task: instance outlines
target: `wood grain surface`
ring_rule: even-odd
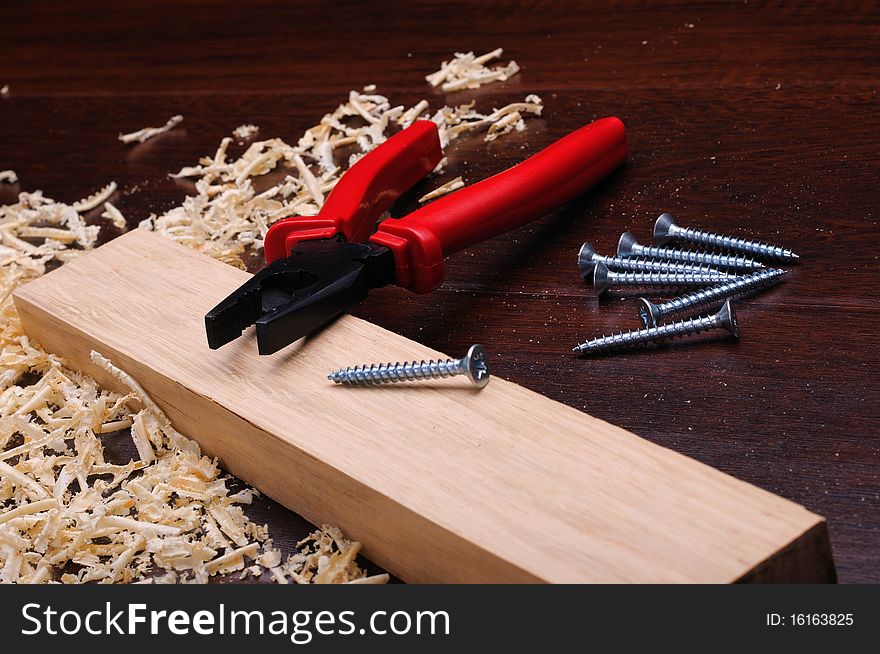
[[[11,92],[0,99],[0,169],[13,168],[20,175],[19,185],[0,185],[0,202],[12,201],[19,190],[39,188],[60,200],[73,201],[114,179],[121,185],[116,204],[134,222],[179,203],[190,187],[165,176],[213,151],[220,138],[245,121],[257,123],[265,135],[293,139],[346,96],[348,90],[373,82],[396,103],[466,101],[490,108],[535,91],[545,99],[545,114],[525,131],[485,145],[478,138],[454,145],[446,178],[461,174],[469,183],[501,170],[593,118],[615,114],[627,123],[631,153],[627,166],[590,194],[546,219],[450,259],[446,286],[426,297],[384,288],[355,314],[439,350],[456,353],[480,341],[492,352],[495,373],[804,505],[827,518],[840,581],[880,582],[880,360],[875,335],[878,318],[877,136],[880,17],[876,3],[640,2],[465,3],[451,2],[362,3],[184,2],[92,3],[90,8],[40,0],[0,8],[0,80]],[[655,216],[667,209],[682,222],[790,245],[804,258],[782,286],[741,306],[741,341],[685,344],[593,360],[573,358],[568,351],[578,339],[636,325],[633,302],[619,299],[599,305],[577,275],[574,256],[585,239],[607,253],[625,228],[646,242]],[[524,70],[506,83],[446,97],[421,80],[455,50],[487,51],[500,45]],[[288,545],[308,527],[272,503],[256,506],[255,518],[269,523],[277,541]],[[140,146],[123,147],[116,134],[163,122],[175,112],[187,117],[181,128]],[[423,186],[395,206],[397,216],[412,208]]]

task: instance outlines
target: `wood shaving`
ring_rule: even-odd
[[[456,178],[444,184],[430,192],[424,195],[419,199],[419,203],[423,203],[459,189],[465,186],[462,177],[456,177]]]
[[[539,96],[533,94],[526,97],[525,102],[509,104],[488,114],[477,112],[474,108],[475,102],[452,107],[446,106],[434,114],[431,119],[437,124],[440,130],[441,144],[444,146],[468,132],[486,130],[484,141],[491,141],[515,129],[525,129],[524,116],[528,114],[540,116],[543,109],[543,103]],[[515,115],[515,122],[511,123],[510,115]]]
[[[0,182],[7,182],[11,184],[15,184],[18,180],[17,174],[12,170],[4,170],[0,172]]]
[[[104,211],[101,215],[111,221],[115,228],[123,231],[126,227],[126,220],[122,213],[115,206],[108,202],[104,202]]]
[[[499,48],[493,51],[480,56],[475,56],[473,52],[455,54],[452,60],[443,62],[439,70],[429,75],[425,79],[433,87],[440,85],[443,91],[448,93],[468,89],[475,89],[487,84],[498,81],[505,81],[520,71],[518,64],[512,60],[506,65],[496,68],[489,68],[484,64],[500,57],[503,53],[503,49]]]
[[[127,144],[134,142],[143,142],[158,135],[168,132],[183,121],[183,115],[174,115],[168,120],[164,126],[160,127],[148,127],[126,134],[120,133],[118,137],[120,141]]]
[[[259,132],[259,127],[252,124],[243,124],[235,129],[232,134],[240,141],[248,140],[254,137]]]
[[[338,530],[316,531],[286,565],[265,531],[249,521],[240,506],[251,501],[253,490],[231,493],[217,463],[201,454],[198,444],[179,434],[154,402],[130,376],[94,351],[91,360],[127,387],[125,395],[103,390],[90,378],[65,368],[62,361],[32,345],[23,334],[10,299],[2,304],[0,340],[4,376],[0,404],[0,581],[16,583],[153,582],[157,570],[164,571],[161,582],[206,581],[210,576],[244,569],[248,559],[273,570],[273,580],[287,582],[286,567],[297,574],[296,579],[324,583],[343,583],[367,577],[354,560],[361,545],[345,540]],[[106,461],[103,438],[123,437],[113,428],[129,423],[141,460],[119,465]],[[212,536],[209,524],[220,525],[224,536]],[[27,375],[39,377],[34,384],[20,384]],[[257,577],[263,570],[250,567],[248,573]]]
[[[279,568],[273,568],[273,575],[277,569],[282,574],[299,584],[316,583],[349,583],[357,581],[361,583],[388,583],[388,574],[375,575],[375,580],[367,581],[369,578],[365,571],[358,567],[355,560],[362,545],[358,542],[348,541],[338,528],[327,525],[323,526],[298,543],[299,552],[291,557]]]
[[[114,181],[110,183],[98,191],[87,197],[73,203],[73,207],[77,212],[81,213],[89,211],[97,207],[110,198],[117,189],[117,185]]]
[[[31,583],[129,582],[140,583],[206,582],[211,575],[240,571],[242,575],[259,576],[266,568],[276,583],[387,583],[388,574],[369,575],[356,563],[361,544],[347,540],[339,529],[326,525],[310,534],[286,561],[271,541],[267,528],[249,521],[242,508],[257,492],[251,488],[233,493],[215,461],[202,455],[197,443],[181,435],[133,378],[96,352],[91,359],[128,390],[122,394],[103,389],[91,378],[66,368],[62,360],[32,343],[24,333],[10,296],[15,287],[89,250],[97,244],[99,226],[87,224],[80,214],[104,205],[103,216],[122,229],[126,218],[109,200],[117,185],[113,183],[70,206],[46,197],[39,191],[19,194],[17,203],[0,207],[0,582]],[[486,114],[475,111],[473,103],[431,112],[425,99],[409,108],[394,106],[371,85],[356,92],[291,145],[277,138],[253,142],[236,158],[227,153],[233,138],[223,138],[214,154],[172,176],[194,180],[195,192],[169,212],[143,220],[139,227],[158,232],[220,260],[244,268],[240,257],[247,248],[260,249],[269,226],[287,215],[315,215],[346,169],[397,130],[423,118],[436,122],[444,147],[464,134],[485,131],[488,140],[519,128],[526,116],[541,114],[541,100],[534,95]],[[126,462],[107,461],[104,446],[108,439],[132,437],[139,459]],[[175,115],[163,128],[149,128],[119,137],[125,142],[142,141],[177,125],[183,119]],[[432,198],[458,187],[460,177],[428,194]],[[481,66],[500,52],[471,61]],[[275,171],[271,184],[258,179]]]

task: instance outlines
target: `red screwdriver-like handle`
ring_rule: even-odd
[[[379,224],[378,231],[369,238],[370,242],[386,246],[394,252],[397,284],[420,293],[428,292],[442,283],[444,274],[443,258],[453,253],[538,219],[593,186],[623,162],[627,152],[624,124],[617,117],[609,117],[594,122],[564,137],[516,166],[485,180],[444,197],[400,219],[387,219]]]

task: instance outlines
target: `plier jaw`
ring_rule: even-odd
[[[422,294],[442,284],[445,256],[539,218],[589,188],[619,166],[627,152],[623,122],[614,117],[598,120],[570,134],[513,168],[439,199],[402,218],[377,221],[393,202],[436,167],[443,156],[436,124],[421,120],[388,139],[349,169],[330,194],[317,216],[284,218],[272,225],[265,237],[265,253],[268,266],[215,307],[205,318],[209,346],[214,350],[238,337],[250,325],[255,324],[260,354],[271,354],[331,321],[365,298],[369,289],[393,283]]]
[[[327,324],[344,313],[367,296],[369,289],[387,285],[394,282],[394,258],[391,250],[383,246],[369,243],[350,243],[337,238],[300,242],[290,256],[274,261],[231,294],[205,316],[206,331],[210,349],[216,349],[235,339],[250,325],[255,325],[259,354],[271,354]]]

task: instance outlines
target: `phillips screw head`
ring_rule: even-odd
[[[487,354],[482,345],[474,344],[469,349],[462,361],[466,376],[473,384],[479,388],[483,388],[489,381],[489,371],[487,365]]]

